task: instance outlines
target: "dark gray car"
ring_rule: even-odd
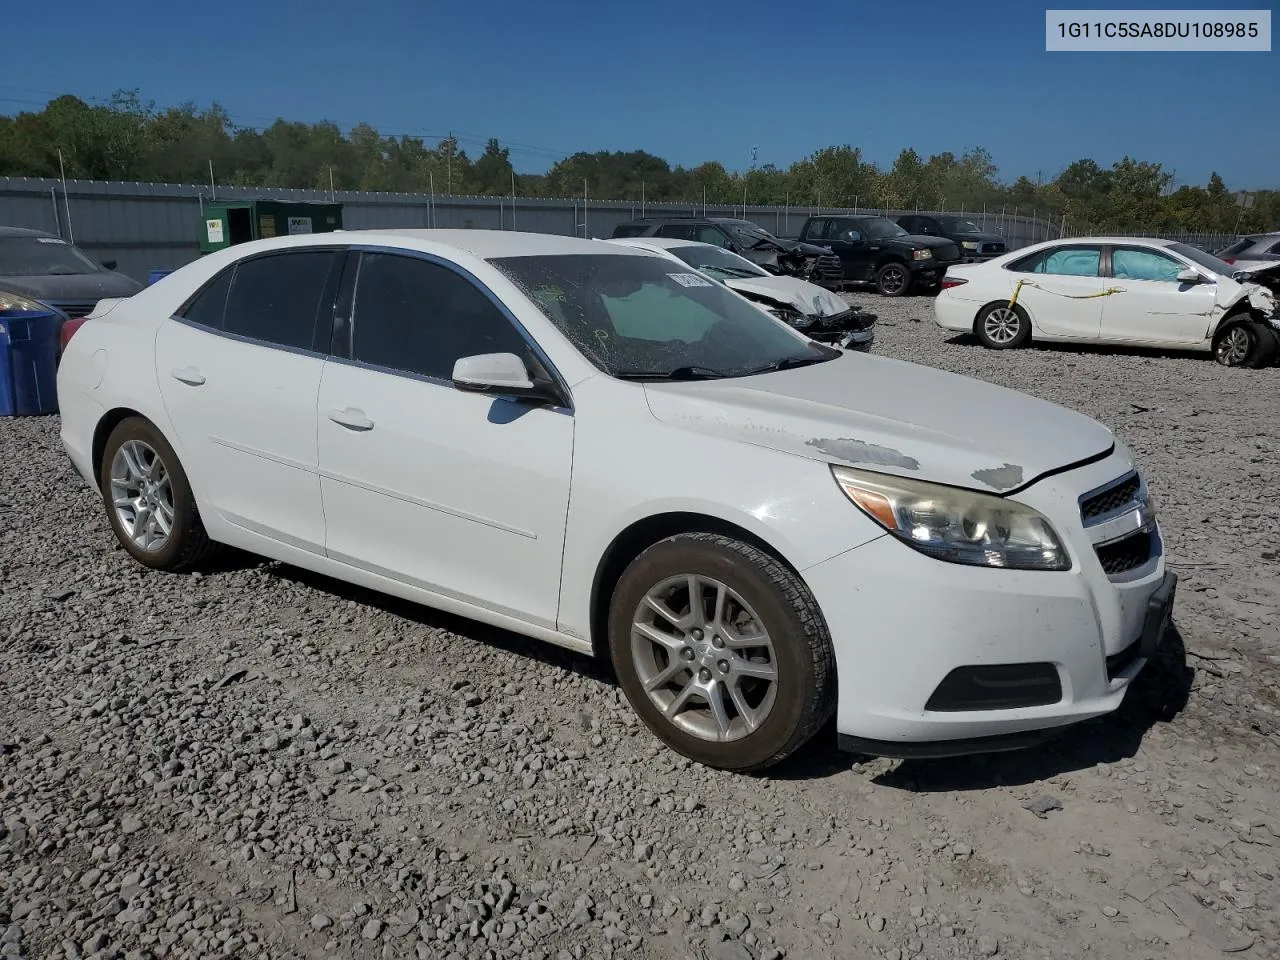
[[[113,272],[114,261],[106,265],[96,262],[78,248],[55,235],[31,229],[0,226],[0,292],[20,296],[54,308],[69,318],[81,317],[90,312],[100,299],[131,296],[144,286],[128,276]]]

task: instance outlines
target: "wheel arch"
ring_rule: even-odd
[[[782,551],[759,535],[732,521],[695,511],[669,511],[648,516],[634,521],[615,536],[601,556],[592,581],[590,596],[590,639],[594,657],[612,668],[608,639],[609,602],[615,586],[628,565],[648,547],[672,536],[687,533],[714,533],[739,539],[771,555],[803,581],[800,572]]]
[[[145,420],[162,433],[160,426],[137,410],[122,405],[108,410],[99,420],[95,426],[91,449],[91,463],[95,480],[101,476],[102,461],[107,441],[112,431],[122,422],[133,417]]]

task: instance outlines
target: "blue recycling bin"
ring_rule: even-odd
[[[24,416],[50,414],[58,411],[56,384],[58,341],[61,315],[52,311],[0,311],[0,416]]]
[[[147,283],[148,286],[154,283],[173,272],[172,268],[156,268],[149,272]]]

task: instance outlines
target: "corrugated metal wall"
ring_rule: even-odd
[[[152,269],[177,267],[197,258],[203,204],[210,196],[209,186],[87,181],[67,181],[65,188],[55,179],[0,177],[0,225],[38,228],[71,239],[98,260],[117,259],[120,271],[143,281]],[[338,191],[332,198],[342,203],[345,229],[437,227],[518,230],[566,235],[609,236],[615,225],[642,214],[639,202],[590,200],[585,209],[582,200],[516,198],[514,209],[510,198],[480,197],[430,197],[426,195]],[[991,231],[1004,234],[1014,248],[1057,236],[1058,227],[1040,219],[968,212],[969,216]],[[745,217],[780,236],[793,236],[811,213],[855,212],[841,208],[746,206]],[[217,187],[217,199],[268,198],[326,202],[332,197],[324,190]],[[713,216],[743,216],[742,206],[646,203],[643,213],[702,213]],[[891,216],[912,211],[888,211]]]

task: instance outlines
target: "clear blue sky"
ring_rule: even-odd
[[[1202,183],[1216,169],[1232,189],[1280,186],[1280,53],[1046,53],[1044,49],[1044,6],[1058,3],[844,0],[788,5],[772,0],[690,2],[418,0],[220,0],[216,3],[61,0],[55,5],[2,0],[5,43],[0,81],[0,113],[39,108],[55,92],[102,98],[118,88],[134,88],[159,104],[220,101],[241,124],[261,126],[276,118],[335,121],[346,128],[364,119],[385,132],[436,135],[455,130],[473,157],[481,147],[465,136],[494,136],[509,144],[518,171],[542,172],[560,152],[645,149],[686,166],[714,158],[733,170],[748,167],[753,144],[761,161],[784,166],[823,145],[851,143],[876,163],[888,164],[904,146],[928,153],[986,146],[1008,182],[1021,175],[1050,177],[1075,158],[1092,157],[1105,166],[1125,155],[1162,162],[1183,183]],[[1198,8],[1262,6],[1257,2],[1218,4],[1194,0]]]

